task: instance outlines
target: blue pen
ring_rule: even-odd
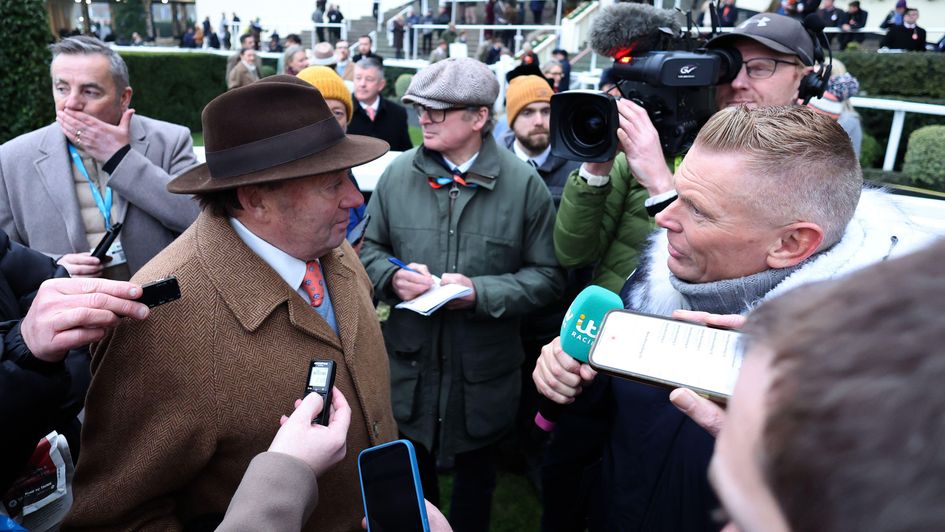
[[[389,257],[388,261],[400,268],[410,272],[417,273],[422,275],[422,273],[410,267],[405,263],[399,259],[395,257]],[[431,274],[431,276],[436,284],[439,284],[440,280],[437,276]]]
[[[421,273],[416,270],[410,267],[405,263],[399,259],[395,257],[388,257],[388,261],[402,269],[415,273]]]

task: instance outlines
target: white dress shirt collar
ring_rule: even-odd
[[[266,263],[292,288],[297,291],[300,289],[306,270],[305,262],[286,253],[253,233],[235,218],[230,217],[228,220],[231,226],[243,242]]]
[[[369,104],[359,101],[360,104],[363,109],[372,108],[374,109],[375,115],[379,110],[379,106],[381,98],[379,94],[375,99],[373,103]]]
[[[479,151],[469,159],[461,165],[457,165],[444,156],[443,158],[447,165],[451,169],[457,169],[461,173],[466,173],[473,165],[479,154]]]
[[[534,161],[537,167],[541,167],[547,160],[550,155],[550,151],[551,149],[550,144],[543,152],[536,156],[532,156],[525,152],[517,139],[513,143],[513,150],[516,156],[521,160],[525,162]]]

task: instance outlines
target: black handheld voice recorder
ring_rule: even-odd
[[[321,425],[328,426],[332,388],[334,383],[336,367],[335,362],[331,360],[312,360],[310,364],[305,390],[305,396],[311,393],[318,393],[323,399],[323,407],[321,413],[313,420],[313,424],[317,423]]]

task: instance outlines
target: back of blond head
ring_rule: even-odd
[[[803,106],[765,107],[751,108],[740,106],[722,110],[715,114],[699,132],[693,148],[739,155],[751,181],[743,191],[732,191],[773,223],[814,222],[823,229],[825,235],[821,250],[839,241],[856,208],[863,185],[862,172],[848,136],[834,119]]]

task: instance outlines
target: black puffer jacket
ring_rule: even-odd
[[[51,277],[68,277],[68,273],[47,256],[10,241],[7,235],[0,230],[0,349],[0,430],[4,435],[0,440],[0,492],[4,492],[28,460],[38,441],[53,429],[66,436],[75,457],[77,452],[79,430],[76,416],[81,409],[90,378],[88,348],[72,350],[63,362],[49,364],[34,357],[25,344],[20,333],[20,321],[26,314],[41,283]]]

